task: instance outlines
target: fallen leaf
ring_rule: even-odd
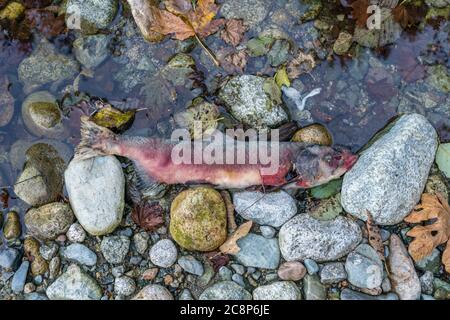
[[[115,130],[122,130],[126,128],[134,119],[135,112],[134,110],[123,112],[119,110],[114,108],[110,105],[106,103],[100,103],[101,108],[91,117],[94,122],[98,125],[104,127]]]
[[[369,6],[369,0],[356,0],[358,1],[354,1],[351,5],[352,9],[352,16],[355,21],[356,19],[356,25],[361,28],[365,28],[369,17],[369,15],[367,12],[367,10]]]
[[[371,68],[368,73],[365,80],[366,80],[367,90],[370,97],[377,100],[382,101],[388,101],[398,93],[398,90],[394,82],[393,76],[389,72],[383,68],[378,67],[376,68]]]
[[[9,196],[9,194],[7,190],[6,189],[2,189],[0,192],[0,203],[1,203],[3,208],[5,209],[8,208]]]
[[[281,88],[283,85],[287,87],[290,87],[290,81],[285,67],[281,67],[276,73],[274,78],[277,85]]]
[[[368,233],[368,240],[371,247],[375,250],[382,261],[385,261],[384,251],[384,247],[381,236],[380,231],[380,229],[375,223],[372,216],[368,210],[366,213],[367,214],[367,218],[366,225]]]
[[[163,208],[157,203],[150,203],[147,201],[142,201],[135,205],[132,211],[131,215],[132,219],[136,224],[142,228],[147,231],[153,231],[157,229],[164,224],[163,214],[164,212]]]
[[[34,28],[47,38],[50,38],[56,36],[65,32],[66,28],[65,19],[63,15],[58,16],[58,15],[50,11],[43,9],[31,9],[26,11],[25,18],[26,23],[28,23],[31,28]]]
[[[432,253],[433,249],[442,244],[447,242],[446,248],[442,256],[442,261],[447,272],[450,273],[450,245],[448,241],[450,237],[450,206],[442,194],[433,195],[424,193],[421,199],[421,204],[416,206],[409,216],[405,217],[405,221],[409,223],[421,223],[432,220],[432,224],[420,225],[416,226],[406,234],[414,239],[410,244],[408,250],[410,254],[415,261],[419,261],[428,256]]]
[[[312,54],[307,54],[301,51],[299,51],[298,55],[288,63],[287,68],[287,73],[289,78],[291,79],[295,79],[299,77],[301,75],[305,73],[309,73],[310,72],[315,68],[316,64],[315,60]]]
[[[237,245],[237,241],[242,238],[246,236],[249,232],[252,226],[252,221],[248,221],[239,226],[229,237],[219,248],[220,252],[227,254],[235,254],[239,252],[240,250],[239,246]]]
[[[237,47],[242,40],[247,29],[242,20],[236,19],[231,19],[226,21],[225,25],[224,30],[221,31],[220,35],[223,40],[227,43],[233,45],[231,46]]]
[[[230,53],[223,58],[218,60],[222,61],[221,62],[221,65],[225,71],[231,74],[236,73],[243,73],[244,70],[247,64],[247,60],[248,58],[247,53],[243,50],[239,51]]]
[[[230,259],[230,257],[226,254],[216,251],[212,252],[210,252],[205,254],[205,255],[211,263],[214,271],[216,272],[223,266],[227,265]]]
[[[401,5],[397,5],[392,11],[393,16],[395,21],[399,23],[403,28],[407,28],[419,22],[420,22],[421,17],[420,16],[419,8],[415,6]]]

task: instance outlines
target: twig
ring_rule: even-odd
[[[237,225],[234,218],[234,205],[233,205],[231,197],[228,191],[224,190],[220,192],[224,201],[226,208],[228,220],[228,226],[229,232],[233,232],[237,229]]]
[[[220,67],[220,63],[215,56],[207,46],[203,42],[198,36],[196,33],[194,36],[196,40],[204,50],[206,54],[210,57],[214,64],[218,67]]]

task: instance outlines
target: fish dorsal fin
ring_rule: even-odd
[[[136,180],[135,187],[141,194],[143,198],[148,198],[157,199],[162,197],[166,192],[169,188],[165,183],[159,182],[150,176],[146,171],[140,164],[133,160],[133,164]]]

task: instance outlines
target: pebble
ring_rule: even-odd
[[[149,255],[151,262],[155,265],[163,268],[167,268],[171,266],[176,262],[178,253],[176,247],[173,242],[169,239],[160,240],[153,245],[150,250]]]
[[[68,0],[66,6],[66,23],[69,29],[73,29],[81,31],[84,34],[94,34],[100,29],[104,29],[108,27],[115,17],[118,10],[118,0]]]
[[[361,244],[346,257],[345,269],[348,275],[348,279],[350,283],[359,288],[372,289],[379,287],[381,285],[383,278],[383,263],[374,249],[370,246],[366,244]]]
[[[129,250],[130,243],[129,239],[123,236],[111,236],[107,237],[104,237],[100,245],[100,249],[103,255],[108,262],[112,264],[118,264],[122,263],[126,256]]]
[[[162,286],[157,284],[150,284],[141,289],[138,294],[136,294],[133,298],[133,300],[174,300],[172,295],[169,290]]]
[[[277,281],[268,285],[260,286],[253,290],[253,299],[256,300],[301,300],[301,293],[299,289],[295,283],[291,281]]]
[[[61,250],[61,255],[66,259],[73,262],[76,262],[83,265],[92,266],[96,265],[97,257],[95,253],[84,245],[78,243],[74,243]]]
[[[267,80],[266,78],[252,75],[240,75],[232,78],[219,90],[219,98],[221,101],[238,121],[254,129],[261,129],[271,127],[276,127],[288,120],[288,115],[284,110],[280,101],[275,101],[264,89],[264,85]],[[280,97],[281,99],[281,90]]]
[[[55,202],[40,207],[29,210],[25,215],[24,220],[29,233],[41,239],[48,240],[55,239],[58,235],[66,233],[74,219],[74,215],[69,205],[61,202]]]
[[[398,296],[397,295],[393,293],[389,293],[384,295],[374,296],[355,291],[347,288],[346,288],[341,291],[341,295],[340,296],[341,300],[398,300]]]
[[[282,226],[279,235],[279,243],[282,255],[287,261],[302,260],[309,258],[319,262],[331,261],[339,259],[347,254],[358,245],[362,238],[361,230],[357,223],[343,216],[337,216],[334,220],[326,221],[319,221],[311,217],[307,214],[299,214]]]
[[[26,281],[26,279],[28,272],[29,266],[29,262],[27,261],[23,261],[22,263],[15,273],[12,279],[11,284],[11,289],[16,293],[20,293],[24,290],[24,286]]]
[[[103,156],[81,161],[72,160],[64,174],[66,187],[72,208],[79,222],[87,232],[93,235],[104,235],[112,232],[119,224],[122,219],[124,207],[125,183],[125,179],[120,162],[114,156]]]
[[[96,281],[82,270],[79,266],[73,264],[68,267],[66,272],[64,273],[58,278],[47,288],[46,293],[50,300],[100,300],[102,296],[102,290]]]
[[[3,227],[3,235],[7,240],[11,240],[16,239],[20,237],[21,231],[20,219],[16,211],[11,211],[6,215],[6,220]]]
[[[431,271],[427,271],[419,278],[420,280],[422,292],[428,295],[432,295],[434,290],[434,276],[432,272]]]
[[[247,267],[253,267],[267,269],[274,269],[278,268],[280,257],[280,251],[277,239],[267,239],[262,236],[251,233],[237,241],[240,251],[235,256],[240,263]]]
[[[238,274],[243,275],[245,272],[245,267],[239,264],[232,264],[230,265],[233,270]]]
[[[77,59],[82,65],[91,70],[95,68],[101,64],[108,57],[109,53],[108,47],[109,43],[109,39],[107,35],[101,34],[97,34],[99,35],[84,36],[77,38],[73,43],[73,47],[75,55]]]
[[[344,31],[339,33],[338,37],[335,42],[333,46],[333,51],[338,55],[343,55],[348,52],[352,44],[353,40],[353,36],[346,32]]]
[[[155,279],[159,271],[159,269],[157,268],[149,268],[151,269],[147,269],[142,275],[142,278],[147,281],[151,281]]]
[[[188,255],[189,256],[183,256],[178,259],[178,263],[183,269],[183,270],[187,272],[195,275],[200,276],[203,274],[204,270],[202,263],[200,262],[192,256]]]
[[[41,293],[34,292],[26,295],[25,296],[25,300],[49,300],[47,296],[46,295]]]
[[[231,278],[231,280],[235,282],[242,287],[246,287],[245,286],[244,280],[242,275],[237,274],[233,274]]]
[[[140,232],[133,235],[133,243],[136,250],[139,254],[144,255],[147,251],[150,237],[149,236],[146,232]]]
[[[19,251],[15,249],[11,248],[1,248],[0,251],[0,267],[1,267],[8,270],[11,269],[15,269],[18,265],[18,264],[20,257]]]
[[[383,225],[393,225],[402,221],[411,211],[418,202],[425,186],[430,168],[433,162],[437,146],[437,135],[435,130],[425,117],[417,114],[409,114],[400,117],[388,132],[367,149],[363,153],[351,170],[345,174],[341,192],[341,202],[345,211],[362,220],[366,219],[365,210],[370,211],[376,224]]]
[[[194,300],[194,299],[189,289],[184,289],[181,293],[179,297],[179,300],[185,301]]]
[[[276,233],[276,229],[272,228],[274,227],[266,226],[260,226],[260,231],[262,236],[268,239],[270,239],[274,237]]]
[[[30,257],[31,263],[31,273],[35,276],[44,274],[48,269],[48,264],[46,260],[41,256],[40,251],[40,244],[35,238],[29,237],[24,240],[24,246],[25,256]]]
[[[58,245],[54,242],[53,241],[49,241],[49,242],[42,244],[39,249],[40,254],[45,260],[49,261],[55,256],[59,249]]]
[[[24,289],[23,290],[24,294],[29,294],[35,291],[36,290],[36,286],[33,283],[29,282],[24,285]]]
[[[114,286],[114,290],[117,295],[122,295],[127,297],[132,295],[136,290],[136,285],[133,279],[127,276],[121,276],[123,277],[118,277],[115,279]]]
[[[321,283],[318,276],[316,275],[309,275],[309,274],[305,276],[304,281],[304,288],[303,288],[305,295],[305,299],[308,300],[325,300],[327,296],[327,290],[325,286]]]
[[[296,202],[289,194],[284,191],[266,193],[258,192],[243,191],[239,192],[233,193],[233,203],[237,213],[247,220],[251,220],[261,225],[280,227],[297,213],[297,207]]]
[[[439,250],[435,248],[430,255],[426,257],[419,261],[415,262],[415,264],[416,268],[422,271],[430,271],[433,273],[439,273],[439,272],[441,265],[441,255]]]
[[[69,228],[66,234],[68,240],[75,243],[81,243],[85,240],[86,236],[86,233],[82,226],[78,223],[73,223]]]
[[[390,276],[393,292],[395,292],[401,300],[417,300],[420,298],[421,290],[421,285],[412,260],[409,255],[402,241],[397,235],[393,234],[390,239],[390,254],[388,257],[388,261]]]
[[[301,262],[295,261],[289,261],[282,264],[281,264],[278,270],[278,275],[280,279],[285,280],[299,281],[299,280],[303,279],[306,274],[307,271],[305,267]]]
[[[252,295],[247,291],[236,283],[232,281],[220,281],[209,287],[204,290],[199,297],[199,300],[252,300]]]
[[[230,281],[232,277],[232,271],[228,268],[226,266],[222,266],[218,271],[219,278],[222,280],[226,281],[226,280]]]
[[[344,263],[338,262],[334,262],[332,263],[328,263],[324,265],[320,272],[320,279],[321,283],[326,284],[333,284],[338,283],[346,279],[347,279],[347,273],[345,269]]]
[[[308,274],[312,275],[318,273],[320,268],[319,267],[319,266],[314,260],[310,259],[305,259],[303,262],[307,270]]]
[[[53,258],[50,261],[48,269],[49,269],[49,279],[54,279],[58,276],[60,272],[61,262],[60,258],[57,256]]]

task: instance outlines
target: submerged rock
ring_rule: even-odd
[[[288,120],[288,116],[282,107],[281,96],[281,92],[276,84],[267,87],[268,82],[266,78],[252,75],[243,75],[231,78],[219,92],[219,97],[235,118],[245,124],[256,129],[275,127]]]
[[[341,194],[341,202],[344,210],[361,219],[366,220],[366,209],[372,214],[375,223],[383,225],[392,225],[400,222],[408,214],[418,202],[425,186],[430,168],[433,162],[437,146],[437,134],[433,127],[423,116],[416,114],[409,114],[401,117],[388,132],[362,153],[360,158],[349,172],[344,176]]]
[[[8,79],[6,75],[0,77],[0,104],[2,107],[0,110],[0,127],[3,127],[9,124],[13,117],[14,113],[14,99],[10,92],[9,87],[9,83]]]
[[[55,239],[58,235],[63,234],[68,230],[74,219],[73,213],[69,205],[64,203],[57,202],[51,203],[38,208],[32,209],[25,214],[25,224],[29,232],[39,238],[44,240],[51,239]]]
[[[21,231],[21,227],[19,215],[14,211],[12,211],[7,214],[3,229],[3,233],[4,237],[8,240],[16,239],[20,237]],[[1,215],[0,219],[2,219]]]
[[[78,61],[84,66],[89,69],[95,68],[101,64],[108,57],[109,53],[108,47],[109,43],[109,39],[107,35],[99,34],[97,35],[87,36],[83,36],[76,39],[73,44],[75,55]]]
[[[197,188],[189,189],[182,192],[173,200],[170,213],[171,217],[170,226],[170,233],[175,241],[182,247],[189,250],[210,251],[217,249],[226,239],[227,235],[227,224],[226,209],[222,197],[219,192],[211,188],[205,187],[199,187]]]
[[[69,29],[79,30],[85,34],[94,34],[100,29],[107,28],[116,16],[118,9],[118,0],[68,0],[66,6],[66,23]]]
[[[233,202],[236,212],[241,215],[244,219],[251,220],[261,225],[267,225],[275,227],[280,227],[297,213],[297,207],[296,202],[289,194],[284,191],[266,193],[249,191],[233,192]]]
[[[102,296],[102,290],[96,281],[82,270],[78,265],[71,265],[64,274],[63,274],[58,278],[47,288],[46,293],[50,300],[100,300]]]
[[[328,130],[323,125],[319,124],[314,124],[307,126],[298,130],[292,138],[291,141],[296,142],[301,142],[305,143],[323,145],[327,146],[331,146],[333,142],[332,137]]]
[[[104,157],[98,157],[83,161],[72,161],[65,172],[65,181],[67,190],[72,208],[79,222],[87,232],[93,235],[104,235],[113,231],[119,224],[122,218],[124,206],[125,184],[125,178],[119,161],[114,156],[108,156]]]
[[[268,14],[270,6],[270,1],[266,0],[231,0],[225,2],[221,7],[220,12],[225,18],[230,19],[243,19],[244,23],[250,26],[255,26],[262,22]]]
[[[236,283],[232,281],[221,281],[211,286],[204,290],[202,294],[200,295],[199,300],[252,300],[252,295],[247,291]]]
[[[346,255],[358,245],[362,238],[361,230],[357,223],[343,216],[339,216],[333,220],[327,221],[320,221],[313,218],[307,214],[299,214],[285,224],[284,224],[279,233],[279,243],[281,252],[284,258],[288,261],[310,259],[320,262],[336,260]]]

